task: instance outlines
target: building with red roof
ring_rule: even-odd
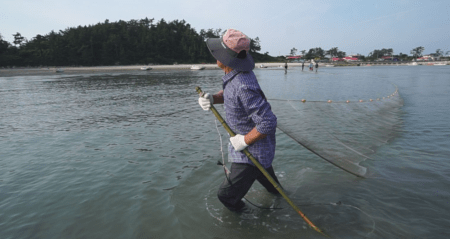
[[[286,59],[293,60],[299,59],[303,56],[299,55],[296,55],[298,56],[287,56]]]

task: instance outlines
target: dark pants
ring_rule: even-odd
[[[237,211],[245,206],[245,203],[241,200],[246,194],[249,190],[256,179],[260,183],[270,192],[276,194],[280,194],[276,189],[257,167],[249,164],[241,163],[232,163],[230,171],[231,172],[221,185],[218,192],[218,197],[221,202],[229,209],[233,211]],[[279,182],[277,178],[274,173],[273,167],[271,167],[266,169],[266,170],[279,185]]]

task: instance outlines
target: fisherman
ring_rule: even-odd
[[[312,71],[313,71],[313,61],[312,59],[309,65],[309,70]]]
[[[276,142],[275,135],[277,123],[277,118],[271,110],[271,107],[259,85],[253,70],[255,66],[253,58],[249,53],[250,49],[250,38],[238,30],[228,29],[224,35],[219,38],[213,38],[207,39],[206,43],[213,57],[217,60],[217,64],[226,74],[222,77],[223,89],[213,96],[208,93],[198,99],[200,106],[205,110],[209,110],[212,104],[224,104],[227,122],[230,127],[237,135],[230,138],[228,149],[228,161],[232,163],[230,168],[231,172],[223,182],[218,191],[218,199],[231,211],[244,211],[246,206],[242,199],[249,190],[256,179],[271,193],[278,194],[277,190],[242,151],[245,147],[261,164],[278,184],[278,180],[271,165],[274,158]]]
[[[315,65],[316,71],[317,73],[319,66],[318,62],[317,61]]]
[[[286,61],[285,63],[285,67],[284,65],[285,69],[285,73],[287,73],[288,65]]]
[[[302,72],[304,69],[304,60],[302,63]]]

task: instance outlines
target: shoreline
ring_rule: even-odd
[[[43,75],[66,74],[99,73],[118,72],[145,71],[140,69],[143,67],[148,67],[152,68],[146,72],[154,71],[177,70],[189,70],[193,66],[203,66],[205,70],[219,70],[220,68],[215,64],[179,64],[175,65],[142,65],[120,66],[104,66],[82,67],[24,67],[9,69],[11,68],[0,68],[0,77],[6,77],[26,75]],[[332,65],[336,67],[353,66],[376,66],[405,66],[410,62],[398,63],[382,62],[378,63],[360,62],[353,62],[351,63],[319,63],[319,68],[324,67],[327,65]],[[280,67],[284,68],[284,63],[278,62],[276,63],[255,63],[255,69],[262,68],[259,66],[263,65],[268,68],[276,68]],[[288,63],[288,67],[301,67],[302,63]],[[418,65],[433,65],[440,62],[422,62]],[[309,62],[305,62],[305,67],[309,67]],[[62,69],[64,72],[56,72],[57,69]]]
[[[120,66],[104,66],[82,67],[24,67],[9,69],[0,69],[0,77],[14,76],[27,75],[38,75],[61,74],[66,74],[89,73],[98,73],[119,72],[140,71],[145,72],[145,70],[141,70],[141,67],[148,67],[152,68],[148,72],[156,70],[190,70],[191,66],[203,66],[207,69],[220,69],[216,64],[181,64],[179,65],[142,65]],[[56,72],[57,69],[62,69],[64,72]]]
[[[215,64],[179,64],[175,65],[139,65],[117,66],[98,66],[86,67],[82,66],[78,67],[28,67],[6,68],[0,68],[0,77],[7,77],[27,75],[50,75],[77,74],[95,73],[128,72],[134,71],[147,72],[155,71],[176,70],[191,70],[190,68],[193,66],[201,66],[205,67],[204,70],[219,70],[220,68]],[[255,63],[255,69],[262,68],[259,66],[263,65],[268,68],[276,68],[280,67],[284,68],[284,63],[278,62],[276,63]],[[301,67],[302,63],[288,63],[288,67]],[[147,71],[141,70],[141,67],[149,67],[152,69]],[[56,72],[57,69],[62,69],[64,72]],[[319,66],[324,66],[326,63],[319,63]],[[310,63],[305,63],[306,68]]]

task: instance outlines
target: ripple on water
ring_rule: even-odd
[[[194,88],[198,85],[207,92],[216,92],[221,89],[221,71],[187,72],[183,71],[155,72],[123,74],[91,74],[71,76],[52,76],[0,78],[1,92],[0,139],[0,234],[6,238],[49,238],[53,237],[132,238],[144,237],[157,238],[318,238],[317,234],[281,199],[268,194],[256,183],[247,196],[252,202],[267,206],[282,206],[284,210],[264,210],[251,206],[251,213],[238,215],[230,212],[221,205],[215,194],[223,178],[223,170],[215,164],[222,156],[212,113],[200,110]],[[267,97],[345,100],[374,98],[392,90],[393,86],[389,81],[396,83],[405,100],[400,117],[403,122],[376,153],[373,159],[364,162],[377,170],[374,177],[360,180],[331,165],[303,148],[278,130],[277,137],[276,172],[291,198],[315,224],[336,238],[400,238],[449,236],[448,201],[449,176],[448,117],[448,68],[433,69],[429,67],[404,68],[374,67],[362,69],[354,68],[321,69],[318,74],[304,74],[293,68],[289,72],[254,70]],[[362,140],[380,139],[385,130],[369,134],[366,130],[383,125],[390,119],[397,120],[390,111],[363,124],[363,129],[353,129],[351,123],[346,122],[351,111],[333,104],[328,106],[337,109],[335,116],[321,118],[321,122],[334,118],[330,125],[336,133],[343,132],[339,124],[353,134],[364,133]],[[333,109],[309,107],[304,111],[314,119]],[[374,116],[369,107],[355,106],[362,116]],[[304,132],[317,132],[311,125]],[[314,203],[329,204],[305,206]],[[329,205],[340,201],[341,205]],[[217,108],[223,115],[223,108]]]

